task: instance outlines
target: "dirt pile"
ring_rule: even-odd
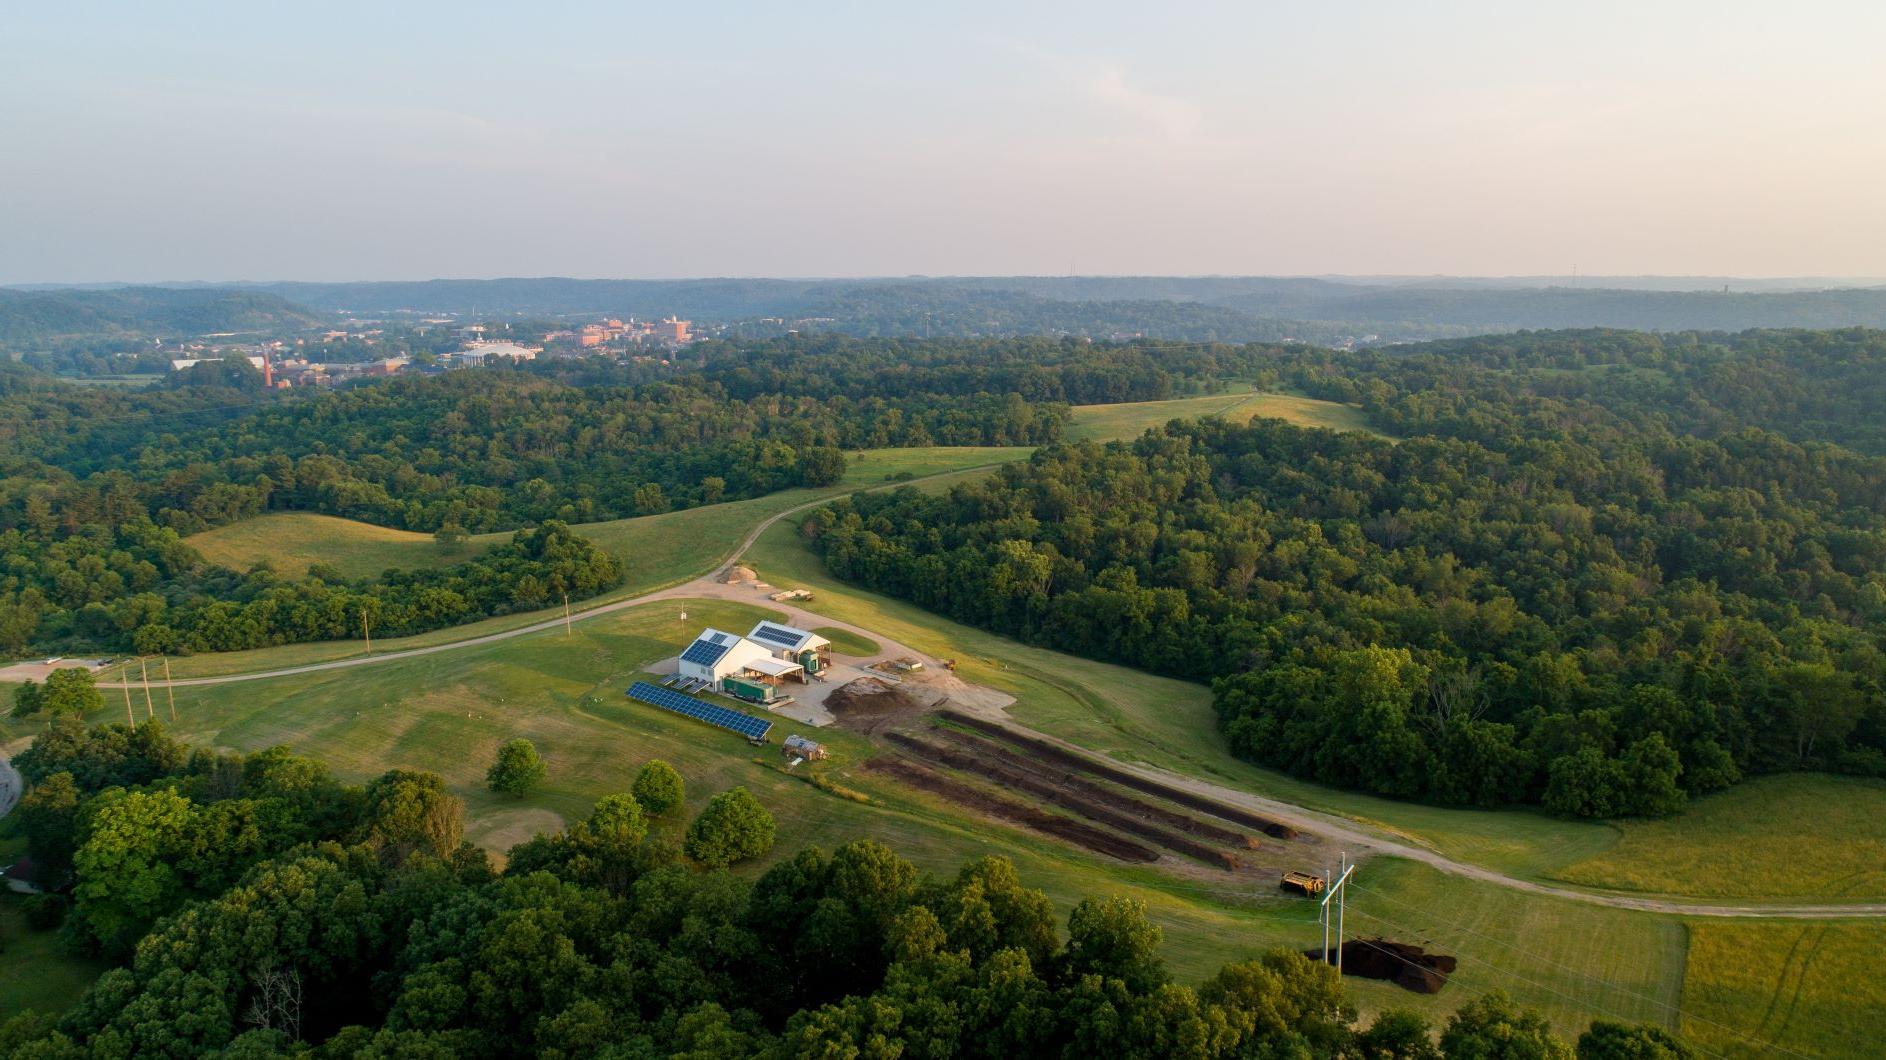
[[[1025,826],[1096,852],[1129,862],[1150,863],[1159,859],[1157,853],[1147,847],[1070,818],[1060,816],[953,779],[907,759],[892,757],[878,757],[866,761],[862,767],[866,771],[888,776],[909,786],[933,793],[978,812]]]
[[[737,564],[725,569],[719,580],[724,584],[737,584],[756,581],[758,577],[756,572],[753,568]]]
[[[855,679],[831,691],[825,698],[825,707],[841,727],[870,734],[929,710],[939,698],[934,692],[909,687],[879,678],[867,676]]]
[[[1458,964],[1454,956],[1428,953],[1420,946],[1375,938],[1347,940],[1341,944],[1342,974],[1388,981],[1414,992],[1426,994],[1438,993]],[[1318,958],[1321,951],[1314,949],[1305,952],[1313,960]]]

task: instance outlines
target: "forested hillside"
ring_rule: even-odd
[[[1567,358],[1612,356],[1615,336],[1536,336],[1493,345],[1509,362],[1496,371],[1444,343],[1407,355],[1306,353],[1283,367],[1284,376],[1321,395],[1359,401],[1400,443],[1280,425],[1176,424],[1129,444],[1060,446],[946,495],[861,495],[835,505],[806,524],[836,574],[1024,639],[1177,675],[1213,680],[1226,732],[1238,753],[1321,780],[1399,797],[1488,805],[1532,800],[1571,815],[1661,814],[1752,771],[1823,767],[1886,776],[1886,461],[1805,435],[1864,436],[1872,424],[1840,398],[1817,398],[1832,381],[1861,374],[1881,343],[1878,333],[1801,334],[1660,345],[1667,373],[1715,380],[1716,400],[1677,408],[1666,391],[1606,374],[1590,393],[1567,381]],[[1761,390],[1720,382],[1751,363],[1772,383]]]
[[[1544,1019],[1495,994],[1466,1002],[1434,1039],[1424,1016],[1393,1009],[1360,1026],[1336,970],[1287,951],[1253,955],[1194,986],[1175,984],[1160,955],[1161,932],[1137,901],[1083,896],[1060,927],[1052,902],[999,857],[970,861],[950,879],[926,878],[893,850],[870,840],[789,853],[756,877],[724,867],[770,848],[775,822],[743,788],[716,795],[675,850],[675,810],[612,793],[565,830],[514,846],[502,873],[462,838],[463,806],[436,775],[393,770],[358,788],[338,783],[319,762],[276,748],[242,756],[185,748],[155,724],[94,729],[60,719],[18,761],[33,789],[19,811],[43,878],[72,886],[31,900],[36,920],[64,924],[69,944],[116,962],[63,1017],[13,1012],[0,1028],[0,1054],[21,1060],[106,1056],[514,1057],[1171,1056],[1570,1057]],[[1596,1023],[1580,1040],[1581,1056],[1690,1057],[1690,1049],[1660,1029]],[[742,836],[739,856],[712,838]]]
[[[81,336],[94,338],[195,336],[209,333],[307,327],[320,323],[320,316],[305,307],[265,292],[218,288],[125,287],[99,290],[26,291],[0,288],[0,347],[29,349]]]
[[[38,647],[213,651],[333,636],[364,609],[385,633],[416,632],[599,592],[620,580],[582,546],[548,567],[532,560],[498,572],[492,555],[449,570],[351,585],[330,571],[288,585],[270,572],[227,572],[206,566],[180,538],[271,510],[312,511],[446,536],[643,515],[839,481],[849,448],[947,445],[1035,445],[1059,438],[1069,415],[1064,400],[1139,400],[1198,390],[1249,374],[1269,353],[1256,349],[1164,353],[1072,343],[870,343],[833,338],[771,342],[749,351],[711,344],[694,365],[551,361],[530,370],[491,369],[385,380],[331,392],[270,393],[245,387],[246,365],[192,377],[168,390],[129,392],[68,386],[19,368],[0,375],[0,652]]]

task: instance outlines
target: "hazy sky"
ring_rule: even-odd
[[[1158,273],[1555,273],[1886,274],[1886,3],[1574,2],[853,4],[97,3],[0,1],[0,281],[602,276]]]

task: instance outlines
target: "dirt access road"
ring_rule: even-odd
[[[1179,773],[1121,761],[1116,764],[1147,777],[1258,812],[1338,842],[1356,856],[1383,855],[1418,861],[1442,872],[1534,894],[1629,910],[1709,918],[1886,919],[1886,903],[1842,904],[1711,904],[1587,891],[1521,879],[1483,866],[1455,860],[1438,852],[1375,831],[1352,820],[1204,781]],[[719,583],[712,573],[675,586],[574,612],[569,621],[584,621],[648,603],[681,598],[735,599],[784,610],[792,621],[844,628],[879,642],[882,655],[918,658],[933,666],[941,661],[873,631],[807,612],[790,605],[754,600],[749,588]],[[495,643],[561,627],[565,620],[560,616],[521,627],[432,646],[272,670],[175,680],[176,687],[221,685],[368,666]],[[829,502],[832,498],[822,498],[778,512],[754,526],[719,567],[737,560],[763,533],[784,518]],[[1082,748],[1017,724],[989,700],[955,704],[1016,730],[1085,753]],[[963,469],[873,488],[885,489],[952,476],[980,469]],[[17,798],[18,776],[6,777]],[[123,683],[104,683],[99,687],[119,689]]]

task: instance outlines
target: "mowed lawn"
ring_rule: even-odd
[[[1886,930],[1876,921],[1820,923],[1738,922],[1697,922],[1690,924],[1689,963],[1682,996],[1682,1033],[1714,1055],[1756,1059],[1786,1054],[1813,1057],[1878,1057],[1886,1054],[1886,978],[1880,971],[1882,943]]]
[[[1074,407],[1071,438],[1102,441],[1136,437],[1147,429],[1163,425],[1171,420],[1216,416],[1241,424],[1260,417],[1281,419],[1299,426],[1374,433],[1358,407],[1295,395],[1244,390],[1196,397],[1156,401]]]
[[[1814,774],[1791,774],[1751,779],[1732,789],[1696,800],[1683,814],[1666,820],[1623,822],[1620,842],[1602,855],[1574,864],[1557,875],[1568,881],[1589,886],[1662,893],[1683,892],[1711,898],[1761,899],[1770,898],[1881,900],[1886,894],[1886,780]]]

